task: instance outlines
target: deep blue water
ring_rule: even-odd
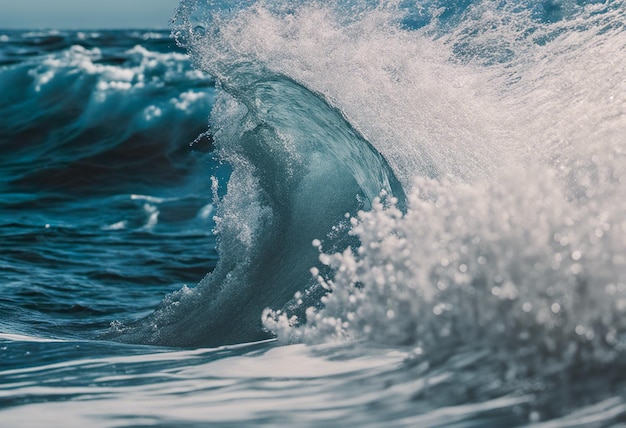
[[[546,1],[294,2],[229,2],[182,0],[170,31],[0,31],[0,426],[344,426],[612,426],[626,423],[626,45],[624,1]]]
[[[9,332],[84,337],[108,326],[113,317],[137,317],[137,311],[148,311],[167,293],[187,284],[194,284],[215,266],[217,258],[212,230],[212,199],[208,176],[220,168],[211,156],[211,143],[206,137],[193,146],[189,144],[204,132],[214,93],[213,79],[192,70],[187,58],[165,33],[120,31],[112,32],[3,32],[2,57],[2,168],[2,258],[3,272],[2,321]],[[61,319],[67,328],[57,330]]]

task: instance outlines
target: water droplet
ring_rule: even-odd
[[[539,412],[535,411],[531,411],[529,415],[529,422],[532,423],[538,423],[540,420],[540,416]]]

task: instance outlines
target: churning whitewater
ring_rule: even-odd
[[[0,88],[9,95],[1,104],[4,194],[1,198],[4,285],[1,299],[0,344],[8,366],[0,368],[0,406],[6,421],[35,420],[30,408],[65,416],[70,426],[93,423],[101,426],[287,424],[299,426],[520,426],[607,426],[626,422],[626,6],[625,1],[342,1],[330,2],[182,0],[172,22],[172,41],[160,33],[0,34]],[[21,90],[33,95],[32,106],[20,96]]]

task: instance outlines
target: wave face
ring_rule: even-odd
[[[405,199],[402,187],[384,158],[348,123],[341,113],[320,96],[288,77],[244,63],[228,65],[228,80],[217,80],[222,91],[213,109],[211,126],[217,154],[232,167],[227,194],[220,200],[216,220],[216,230],[220,237],[219,253],[220,261],[216,269],[193,290],[185,290],[171,295],[151,317],[131,326],[117,327],[121,340],[183,346],[232,344],[267,338],[269,333],[261,326],[261,312],[269,306],[298,309],[294,297],[297,292],[306,293],[310,303],[320,298],[324,291],[311,277],[309,270],[317,261],[319,251],[310,244],[321,237],[325,245],[336,250],[347,248],[355,240],[345,233],[349,226],[347,219],[361,209],[367,209],[382,190],[398,197],[401,205]]]
[[[230,3],[182,0],[172,33],[187,49],[197,67],[215,77],[220,92],[210,119],[218,155],[233,168],[216,217],[221,264],[195,289],[174,293],[147,320],[118,329],[119,339],[173,345],[224,344],[264,338],[269,330],[283,340],[325,341],[349,338],[387,344],[416,346],[418,355],[453,355],[463,349],[491,349],[504,378],[518,379],[544,370],[593,371],[623,360],[626,332],[623,316],[626,299],[626,208],[624,142],[626,107],[624,2],[426,2],[417,9],[412,2],[344,2],[300,4],[277,1]]]

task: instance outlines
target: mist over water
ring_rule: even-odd
[[[0,88],[19,85],[32,93],[40,115],[29,115],[17,91],[8,91],[2,147],[17,147],[5,161],[4,235],[13,242],[31,242],[28,252],[4,253],[5,291],[37,283],[38,293],[1,298],[4,315],[18,308],[27,320],[8,314],[0,325],[3,350],[12,362],[0,371],[8,387],[1,390],[8,421],[21,420],[31,404],[61,414],[71,385],[80,399],[95,394],[95,402],[120,409],[106,414],[85,402],[70,411],[73,426],[95,418],[107,427],[114,416],[126,424],[139,415],[139,424],[257,424],[334,425],[337,420],[367,426],[512,426],[532,424],[551,426],[607,426],[624,422],[626,310],[626,42],[624,2],[403,2],[182,1],[173,22],[172,34],[189,59],[156,34],[46,35],[5,34],[2,38]],[[53,384],[47,392],[34,392],[19,383],[25,380],[30,385]],[[135,411],[120,405],[140,398],[143,404]],[[78,379],[96,366],[89,384]],[[27,49],[37,49],[36,60],[25,60]],[[40,309],[56,299],[57,311]],[[104,266],[89,266],[93,260],[108,260]],[[24,352],[38,354],[28,363]]]

